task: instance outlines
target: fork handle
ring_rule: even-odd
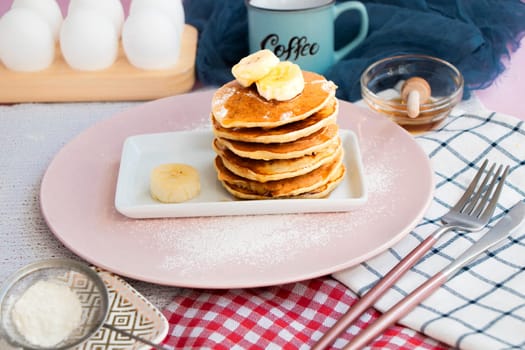
[[[343,350],[358,350],[362,349],[374,339],[378,336],[387,328],[402,318],[424,300],[430,296],[433,292],[447,281],[449,275],[439,272],[416,289],[406,297],[399,302],[351,340]]]
[[[313,347],[312,350],[319,350],[327,348],[338,336],[350,326],[350,324],[369,308],[373,306],[376,301],[398,280],[414,265],[422,258],[443,234],[453,227],[446,224],[429,236],[416,247],[391,270],[355,304],[329,329]]]

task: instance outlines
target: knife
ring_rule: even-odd
[[[517,230],[525,217],[525,203],[521,201],[512,207],[509,211],[498,223],[462,254],[446,267],[424,283],[386,312],[371,325],[356,336],[344,349],[347,350],[357,350],[361,349],[391,325],[403,317],[442,285],[460,269],[479,255],[486,250],[496,245]]]

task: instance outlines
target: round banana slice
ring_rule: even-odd
[[[188,164],[171,163],[159,165],[152,170],[150,180],[150,191],[152,198],[164,203],[180,203],[191,199],[197,196],[200,192],[200,182],[198,170]]]
[[[304,78],[301,69],[298,65],[288,61],[280,62],[265,76],[256,82],[256,85],[258,93],[267,100],[285,101],[290,100],[299,94],[304,90],[305,84]]]
[[[248,87],[268,74],[274,66],[275,67],[280,61],[279,59],[272,51],[265,49],[256,52],[241,59],[237,64],[232,67],[232,73],[241,86]]]

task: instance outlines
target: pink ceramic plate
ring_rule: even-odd
[[[128,136],[182,130],[204,130],[209,128],[211,90],[167,98],[144,104],[99,123],[82,133],[63,148],[55,157],[43,178],[41,189],[41,205],[43,214],[51,230],[68,248],[91,263],[121,275],[154,283],[184,287],[215,288],[253,287],[279,284],[317,277],[355,265],[383,251],[397,242],[419,222],[430,203],[434,186],[431,166],[426,155],[409,134],[392,122],[370,111],[345,102],[340,103],[339,126],[355,131],[360,145],[368,196],[368,202],[358,210],[340,213],[258,215],[152,219],[130,219],[117,212],[114,206],[116,184],[123,143]]]

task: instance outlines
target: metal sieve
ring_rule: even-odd
[[[158,349],[165,349],[164,347],[104,323],[109,311],[109,295],[106,285],[98,273],[85,264],[69,259],[48,259],[31,264],[19,270],[6,281],[0,291],[0,335],[13,346],[31,350],[59,350],[68,349],[82,343],[98,331],[101,327],[105,327]],[[28,288],[42,280],[63,283],[69,287],[77,296],[82,306],[82,313],[80,325],[63,341],[51,347],[41,347],[31,343],[19,331],[12,320],[12,311],[15,304]]]

